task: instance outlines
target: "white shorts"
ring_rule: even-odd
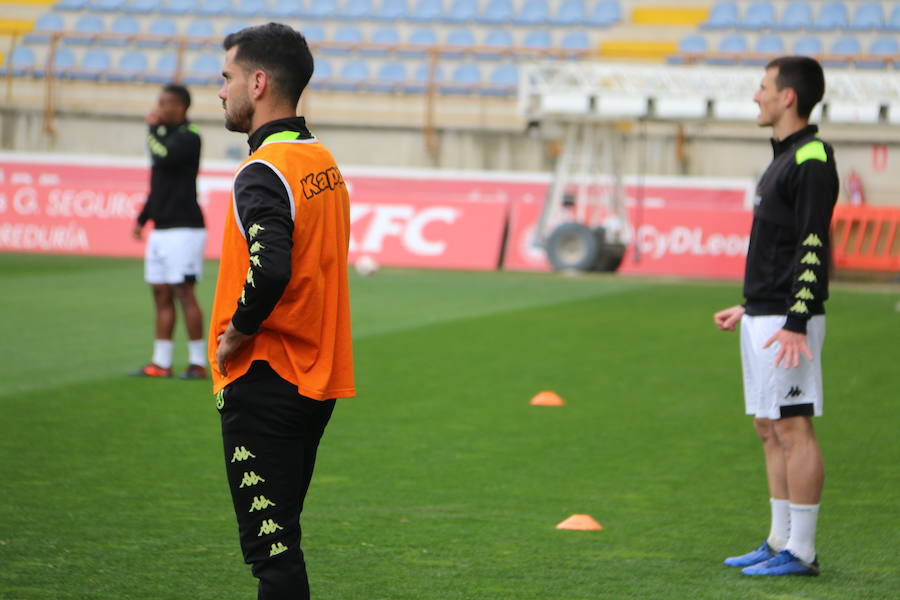
[[[198,228],[174,228],[151,231],[146,245],[145,262],[145,281],[151,284],[178,284],[202,280],[203,255],[206,238],[206,230]]]
[[[807,325],[807,344],[813,356],[812,362],[801,354],[799,367],[788,369],[774,364],[779,344],[775,343],[765,350],[763,346],[775,332],[782,328],[785,322],[785,316],[744,316],[741,320],[740,339],[746,413],[760,418],[777,419],[794,416],[821,416],[823,404],[821,355],[825,334],[825,315],[812,316]]]

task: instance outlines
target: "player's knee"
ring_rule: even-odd
[[[754,428],[758,436],[763,443],[764,444],[772,443],[776,441],[776,435],[773,421],[765,418],[754,418]]]
[[[774,428],[780,443],[786,450],[788,450],[800,444],[810,442],[815,440],[814,432],[810,417],[796,416],[794,417],[783,418],[774,422]]]
[[[157,306],[165,306],[170,305],[173,301],[173,292],[171,286],[163,284],[157,284],[152,286],[153,297]]]

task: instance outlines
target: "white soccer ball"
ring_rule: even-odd
[[[361,276],[369,276],[374,274],[379,270],[379,266],[376,260],[370,256],[364,255],[357,259],[354,266],[357,273]]]

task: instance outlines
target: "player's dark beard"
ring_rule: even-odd
[[[249,132],[254,112],[253,106],[249,102],[238,106],[230,105],[231,111],[227,106],[225,112],[225,125],[227,130],[243,133]]]

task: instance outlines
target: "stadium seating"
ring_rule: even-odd
[[[222,66],[221,57],[217,54],[201,54],[196,56],[184,74],[184,82],[189,85],[204,85],[218,82],[221,77],[221,70]]]
[[[479,5],[477,0],[454,0],[443,18],[450,23],[470,23],[475,22],[479,12]]]
[[[304,36],[309,43],[315,43],[324,41],[326,39],[326,35],[324,27],[318,24],[310,24],[303,27],[302,32]],[[232,26],[244,25],[242,23],[232,23]],[[236,31],[240,29],[235,29]]]
[[[356,20],[361,20],[370,18],[374,14],[374,10],[372,0],[346,0],[343,9],[338,16],[345,19]]]
[[[484,58],[497,58],[513,47],[513,37],[509,30],[505,29],[496,28],[488,31],[484,38],[482,47],[490,50],[480,52],[477,56]]]
[[[728,29],[737,27],[740,21],[738,6],[736,2],[730,1],[725,1],[715,4],[710,12],[707,22],[701,27],[708,29]]]
[[[787,31],[793,31],[811,28],[813,23],[813,13],[811,5],[806,1],[794,1],[787,4],[782,14],[781,20],[774,25],[775,28]]]
[[[429,22],[438,21],[442,15],[442,9],[441,0],[416,0],[414,7],[409,14],[409,18],[414,21]]]
[[[753,65],[764,65],[769,61],[771,56],[783,53],[784,49],[784,42],[781,36],[773,34],[762,35],[757,38],[753,48],[753,56],[744,59],[744,64]]]
[[[406,0],[382,0],[374,16],[378,19],[391,21],[395,21],[406,18],[408,10]]]
[[[884,28],[890,31],[900,31],[900,4],[895,5],[885,23]]]
[[[131,0],[123,6],[123,10],[128,13],[147,14],[157,11],[161,0]]]
[[[267,4],[266,0],[238,0],[231,13],[236,16],[250,18],[259,16],[268,12]]]
[[[299,0],[275,0],[270,10],[271,17],[278,19],[284,19],[299,18],[301,15],[301,5]]]
[[[816,36],[810,35],[806,35],[796,39],[792,47],[792,51],[797,55],[814,56],[822,53],[822,47],[823,47],[821,39]]]
[[[381,65],[377,72],[375,79],[368,84],[371,91],[384,92],[393,92],[401,89],[407,77],[406,72],[406,66],[402,63],[398,61],[390,61]]]
[[[439,86],[440,92],[446,94],[464,94],[472,92],[480,85],[482,77],[480,69],[478,65],[471,63],[464,63],[457,66],[453,71],[448,81],[443,81]]]
[[[53,13],[46,13],[38,18],[35,23],[33,31],[25,36],[26,43],[36,43],[49,41],[51,33],[58,32],[65,30],[65,23],[63,19],[59,14]]]
[[[678,44],[677,54],[667,57],[667,61],[671,64],[681,64],[686,62],[685,55],[705,53],[708,49],[708,43],[706,37],[700,34],[690,34],[681,39]]]
[[[518,81],[518,70],[514,65],[506,64],[500,64],[495,67],[488,79],[488,85],[484,87],[480,92],[485,95],[500,96],[511,95],[515,93]]]
[[[369,42],[385,46],[394,46],[400,43],[400,38],[398,30],[395,27],[386,25],[375,29],[369,39]],[[360,53],[372,56],[380,56],[388,54],[388,50],[381,48],[363,48]]]
[[[844,29],[848,27],[848,13],[846,5],[842,2],[827,2],[820,8],[818,16],[813,26],[814,29],[826,31],[827,30]]]
[[[97,80],[107,72],[111,66],[111,60],[107,50],[103,49],[93,48],[87,50],[82,57],[77,67],[72,69],[69,73],[70,78],[83,80]]]
[[[598,0],[594,5],[590,13],[588,20],[590,24],[601,27],[607,27],[620,22],[622,19],[622,11],[620,3],[616,0]]]
[[[553,41],[550,31],[543,29],[536,29],[527,33],[524,38],[522,44],[525,48],[542,50],[553,47]]]
[[[511,0],[489,0],[481,15],[480,21],[489,24],[502,24],[512,22],[514,14],[514,8]]]
[[[66,78],[75,69],[76,63],[76,57],[74,52],[69,48],[61,46],[57,48],[53,66],[53,70],[56,77],[61,78]]]
[[[516,22],[527,25],[538,25],[543,24],[549,21],[549,16],[550,10],[547,0],[525,0],[519,13]]]
[[[309,85],[314,89],[318,89],[327,88],[333,77],[333,68],[331,62],[325,59],[316,59],[314,65],[314,71]]]
[[[121,14],[114,19],[109,28],[109,32],[123,37],[117,38],[105,38],[100,40],[101,44],[113,46],[123,46],[127,44],[127,36],[132,36],[137,35],[140,31],[140,25],[138,21],[133,15]]]
[[[830,67],[840,67],[845,66],[851,62],[851,55],[859,54],[861,50],[861,46],[858,40],[854,37],[845,37],[836,38],[829,48],[829,56],[822,61],[823,66]]]
[[[579,54],[590,49],[591,45],[590,39],[588,35],[585,31],[570,31],[564,35],[560,44],[561,48],[572,51],[570,54],[575,55]]]
[[[230,0],[202,0],[195,12],[200,15],[212,17],[220,16],[231,13],[232,7]],[[298,3],[292,1],[292,3],[295,7],[300,5]]]
[[[333,36],[332,41],[342,44],[341,46],[333,47],[324,47],[321,51],[332,53],[344,54],[350,52],[352,44],[360,44],[363,40],[362,30],[358,26],[349,24],[338,27]]]
[[[87,5],[87,0],[60,0],[55,4],[55,8],[64,11],[76,11],[83,10]]]
[[[755,2],[748,7],[743,19],[739,23],[739,27],[746,30],[759,30],[768,29],[772,27],[775,21],[775,10],[772,2]]]
[[[707,62],[711,64],[726,65],[738,63],[739,55],[746,52],[748,47],[746,38],[740,34],[731,34],[723,37],[720,41],[716,49],[717,55],[711,56],[707,58]]]
[[[875,69],[884,68],[889,60],[900,55],[900,46],[896,37],[890,36],[873,39],[867,50],[868,57],[857,59],[854,64],[859,68]],[[885,58],[879,61],[879,57]]]
[[[343,64],[339,72],[339,76],[331,86],[334,89],[348,91],[359,89],[368,82],[370,75],[368,63],[364,61],[356,59],[352,59]]]
[[[306,10],[301,10],[301,16],[308,18],[327,18],[335,15],[338,13],[336,0],[309,0]]]
[[[103,21],[99,16],[92,14],[88,14],[79,17],[74,26],[75,34],[69,35],[64,38],[65,43],[79,45],[90,44],[98,34],[105,32],[105,26]]]
[[[205,45],[206,41],[214,37],[215,31],[212,21],[204,19],[196,19],[188,24],[184,32],[187,37],[198,38],[187,43],[189,48],[199,48]]]
[[[884,24],[884,17],[881,4],[877,2],[865,2],[858,5],[855,9],[849,25],[851,29],[859,31],[870,30],[877,30],[882,28]]]
[[[160,7],[160,12],[165,14],[176,15],[180,16],[195,12],[197,9],[197,4],[196,0],[166,0]]]
[[[143,52],[137,51],[129,51],[121,55],[115,68],[107,73],[107,78],[112,81],[137,81],[141,79],[148,69],[149,64],[147,57]]]
[[[579,25],[583,23],[587,20],[587,14],[583,0],[563,0],[552,20],[553,24],[566,26]]]
[[[178,34],[178,29],[176,23],[173,19],[166,17],[160,17],[151,22],[146,32],[154,36],[168,37]],[[144,47],[162,47],[166,43],[161,39],[142,39],[137,44]]]
[[[408,93],[423,93],[427,91],[429,77],[430,67],[429,63],[420,63],[414,70],[412,79],[408,81],[404,87],[404,91]],[[441,85],[444,79],[444,70],[441,65],[437,65],[434,74],[434,82],[437,88]]]
[[[444,55],[449,58],[456,58],[462,56],[462,53],[457,51],[470,48],[475,45],[475,39],[472,30],[468,28],[456,28],[448,32],[443,44],[452,50]]]
[[[87,7],[91,10],[105,12],[117,12],[121,11],[125,3],[124,0],[90,0]]]
[[[13,75],[18,76],[23,76],[33,74],[37,66],[37,58],[33,48],[26,46],[17,46],[13,51],[9,61],[4,63],[3,67],[0,71],[3,75],[7,75],[7,69],[11,69]]]

